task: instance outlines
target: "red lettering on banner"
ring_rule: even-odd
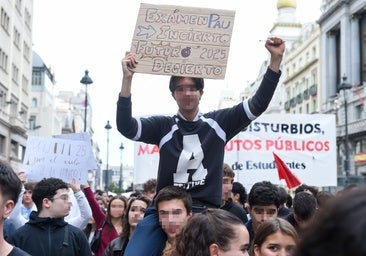
[[[225,148],[226,151],[234,151],[247,150],[245,151],[254,150],[260,150],[262,147],[261,142],[262,141],[258,139],[256,140],[247,140],[237,139],[233,139],[228,142]]]
[[[147,154],[149,155],[159,153],[159,149],[157,145],[141,144],[140,143],[137,154],[138,156]]]

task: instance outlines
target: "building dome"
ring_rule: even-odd
[[[279,9],[285,7],[289,7],[296,8],[296,0],[278,0],[277,5],[277,9]]]

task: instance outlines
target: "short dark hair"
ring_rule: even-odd
[[[245,204],[247,200],[247,193],[245,187],[239,182],[233,182],[232,191],[233,194],[239,194],[240,196],[239,200],[241,204]]]
[[[58,194],[57,193],[57,190],[62,189],[68,189],[68,184],[61,180],[62,179],[54,178],[44,178],[36,184],[32,194],[32,199],[35,204],[37,207],[38,211],[40,211],[43,209],[42,205],[43,199],[47,198],[49,199],[53,199],[54,195]]]
[[[35,182],[28,182],[24,184],[24,189],[27,190],[33,191],[36,184]]]
[[[300,219],[304,221],[306,221],[310,219],[314,214],[316,210],[317,205],[315,197],[313,195],[306,192],[299,192],[295,194],[293,202],[293,210],[295,215]]]
[[[268,181],[261,181],[263,182],[258,182],[254,184],[250,191],[248,198],[248,202],[251,208],[252,207],[256,205],[261,206],[266,206],[274,204],[278,209],[280,205],[280,201],[279,194],[277,186]]]
[[[0,161],[0,191],[2,195],[4,201],[7,200],[12,200],[15,204],[17,203],[19,194],[20,194],[22,185],[20,180],[10,165],[3,161]]]
[[[158,211],[158,207],[159,203],[165,201],[169,201],[175,199],[182,200],[186,209],[188,215],[192,210],[192,199],[190,193],[189,193],[184,189],[180,187],[171,185],[171,186],[164,187],[164,188],[159,191],[155,198],[155,206]]]
[[[315,186],[311,186],[304,184],[301,185],[295,189],[295,194],[299,192],[305,191],[306,190],[310,191],[313,195],[313,196],[317,196],[316,195],[318,192],[318,188],[314,187]]]
[[[169,86],[170,91],[173,93],[175,91],[176,83],[186,77],[178,76],[171,76]],[[204,80],[205,79],[201,78],[190,77],[194,82],[197,90],[203,90],[204,86]]]

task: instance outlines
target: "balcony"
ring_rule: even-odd
[[[310,94],[309,89],[305,89],[307,90],[304,90],[303,95],[304,100],[308,100],[310,96]]]
[[[310,95],[312,96],[316,96],[317,94],[317,84],[315,84],[311,86],[310,89]]]
[[[286,101],[285,104],[285,109],[286,111],[290,110],[290,101]]]
[[[296,102],[297,104],[301,104],[303,102],[303,98],[302,93],[299,93],[296,97]]]
[[[290,101],[290,105],[291,107],[295,107],[296,105],[296,98],[292,98]]]

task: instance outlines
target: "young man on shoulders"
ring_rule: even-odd
[[[79,255],[91,255],[90,247],[85,235],[82,230],[64,221],[64,217],[68,215],[71,207],[71,203],[68,193],[68,184],[57,178],[48,178],[38,182],[33,191],[32,198],[37,207],[38,211],[31,212],[29,221],[17,230],[9,239],[10,242],[32,255],[43,256],[47,256],[51,255],[55,256],[62,255],[74,256]]]
[[[1,206],[0,211],[0,255],[9,256],[30,256],[29,254],[18,248],[8,243],[4,238],[4,231],[3,233],[5,219],[9,216],[17,201],[20,193],[22,185],[20,180],[11,167],[7,163],[0,161],[0,202]]]
[[[267,109],[275,90],[281,74],[280,67],[285,49],[284,41],[276,37],[271,37],[266,40],[265,46],[271,55],[268,68],[258,89],[252,97],[230,108],[222,109],[205,113],[199,112],[199,104],[203,94],[204,82],[203,78],[191,77],[172,76],[169,85],[172,97],[176,101],[178,108],[177,114],[173,116],[154,116],[146,118],[132,118],[132,104],[131,97],[132,79],[134,74],[133,69],[139,64],[134,52],[126,52],[122,62],[123,79],[117,105],[116,123],[120,133],[131,140],[154,144],[159,146],[159,163],[156,189],[157,193],[163,188],[170,185],[180,186],[187,190],[192,196],[193,212],[198,212],[208,208],[219,208],[221,204],[224,154],[226,143]],[[133,236],[137,240],[144,240],[144,234],[152,234],[149,230],[139,230],[138,226],[144,224],[143,219],[137,227],[126,249],[126,256],[150,254],[158,241],[150,237],[151,245],[147,243],[143,246],[136,246]],[[150,217],[152,223],[154,217]],[[138,236],[139,232],[143,236]]]

